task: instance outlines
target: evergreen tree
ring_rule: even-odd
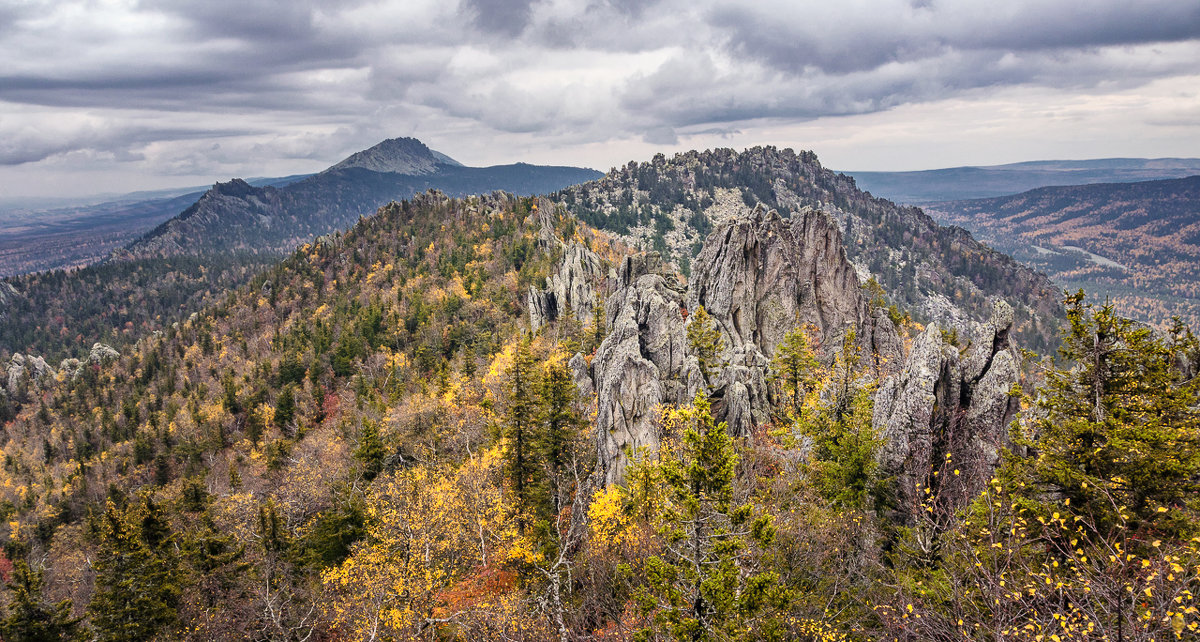
[[[523,533],[529,524],[528,516],[538,514],[538,502],[541,498],[537,461],[538,385],[535,366],[528,337],[523,337],[518,343],[509,373],[509,400],[506,421],[503,432],[506,448],[506,460],[505,473],[515,498],[518,514],[518,527]]]
[[[7,585],[11,593],[10,602],[0,623],[0,638],[8,642],[54,642],[86,639],[79,623],[81,618],[71,617],[71,600],[64,600],[55,605],[47,605],[42,599],[43,573],[39,570],[33,570],[21,559],[14,564],[11,582]]]
[[[559,355],[548,362],[544,370],[540,389],[541,421],[540,450],[549,479],[555,513],[561,508],[561,492],[568,484],[564,479],[567,468],[575,454],[574,447],[576,436],[583,423],[575,408],[577,389],[571,373],[563,362],[563,355]]]
[[[599,347],[606,335],[606,330],[605,311],[602,302],[597,301],[593,303],[591,319],[591,333],[587,352],[591,353],[596,351]]]
[[[723,348],[723,342],[719,331],[716,327],[714,322],[703,306],[699,306],[687,327],[687,336],[692,353],[697,357],[701,372],[706,381],[710,381],[724,364],[720,360],[719,356]]]
[[[738,458],[724,422],[715,426],[706,396],[698,394],[692,407],[675,411],[675,419],[683,424],[682,448],[677,457],[667,456],[659,464],[668,496],[658,515],[661,535],[665,540],[662,554],[651,557],[646,564],[646,583],[637,592],[638,605],[663,629],[643,629],[637,637],[644,640],[660,638],[660,632],[677,641],[782,639],[783,629],[776,616],[791,600],[775,572],[761,571],[755,566],[752,546],[765,547],[774,539],[775,528],[769,515],[753,518],[754,506],[734,502],[733,484]]]
[[[133,502],[125,509],[119,509],[110,501],[99,524],[99,543],[97,556],[93,563],[96,572],[95,589],[88,609],[98,639],[104,641],[150,640],[162,634],[170,635],[177,623],[177,609],[181,594],[180,580],[173,535],[161,510],[147,494],[138,502]]]
[[[369,420],[364,420],[358,446],[354,452],[354,457],[361,463],[363,478],[370,482],[382,471],[386,453],[376,422]]]
[[[287,431],[295,415],[295,399],[292,385],[287,385],[279,395],[276,401],[274,417],[274,423],[280,430]]]
[[[1094,515],[1097,528],[1106,529],[1121,520],[1121,511],[1130,511],[1135,520],[1165,528],[1175,511],[1165,512],[1159,509],[1191,501],[1200,487],[1200,387],[1178,367],[1195,343],[1178,326],[1168,338],[1157,337],[1150,328],[1117,316],[1109,303],[1097,308],[1084,303],[1082,291],[1066,297],[1068,328],[1060,353],[1071,365],[1050,370],[1039,396],[1044,415],[1033,424],[1035,439],[1024,441],[1035,456],[1015,461],[1008,473],[1036,482],[1030,491],[1042,498],[1047,490],[1068,501],[1073,509]]]
[[[772,361],[772,379],[781,386],[794,413],[800,414],[805,396],[812,387],[815,380],[815,374],[818,364],[806,334],[801,327],[797,327],[785,335],[783,342],[779,345]]]

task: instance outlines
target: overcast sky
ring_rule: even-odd
[[[316,171],[387,137],[414,136],[468,165],[528,162],[608,167],[684,149],[765,144],[814,150],[825,165],[838,169],[900,170],[1056,158],[1200,156],[1200,3],[1195,0],[856,0],[789,2],[765,0],[500,0],[393,0],[336,2],[232,0],[0,0],[0,196],[68,195],[202,184],[237,176],[273,176]]]

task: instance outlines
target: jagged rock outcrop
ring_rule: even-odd
[[[592,251],[578,242],[573,241],[566,246],[563,258],[557,271],[547,279],[547,287],[543,290],[530,288],[528,298],[531,328],[534,332],[543,325],[555,320],[569,310],[580,320],[586,319],[592,314],[593,308],[597,303],[597,283],[606,277],[603,261]]]
[[[657,253],[628,256],[620,268],[616,292],[607,301],[606,312],[610,331],[598,349],[592,364],[594,387],[597,393],[598,451],[601,471],[608,484],[621,479],[631,456],[642,446],[653,448],[660,442],[656,424],[660,407],[665,404],[680,404],[690,399],[701,385],[701,374],[695,357],[688,355],[684,308],[685,292]]]
[[[855,330],[861,347],[885,355],[876,366],[879,373],[896,369],[902,357],[902,345],[887,315],[873,313],[856,275],[845,255],[837,226],[820,211],[806,209],[785,220],[776,212],[759,208],[724,223],[710,235],[693,266],[690,284],[685,291],[667,271],[659,254],[639,254],[626,259],[618,279],[617,291],[607,304],[610,331],[591,366],[598,399],[599,455],[609,483],[620,478],[630,453],[642,446],[656,446],[659,438],[655,428],[659,404],[686,404],[701,388],[712,394],[715,419],[726,422],[732,434],[745,435],[768,420],[771,410],[770,359],[787,333],[799,325],[816,327],[821,345],[838,346],[848,330]],[[713,381],[705,381],[687,340],[687,313],[704,305],[723,337],[722,366]]]
[[[892,322],[883,314],[873,312],[853,267],[846,258],[840,232],[834,222],[820,210],[805,208],[786,219],[760,205],[747,215],[734,218],[719,226],[709,237],[693,265],[688,298],[689,310],[703,306],[715,321],[726,347],[722,359],[726,364],[713,384],[714,417],[727,422],[733,434],[746,434],[769,418],[770,392],[766,382],[770,360],[786,334],[797,327],[816,328],[819,342],[828,352],[840,346],[848,331],[853,330],[864,353],[879,355],[878,368],[884,372],[896,369],[904,350]]]
[[[105,344],[97,342],[93,344],[87,360],[89,364],[96,365],[101,365],[120,357],[120,352]]]
[[[950,342],[937,324],[931,324],[915,341],[901,371],[884,379],[876,393],[873,425],[884,441],[879,458],[885,475],[894,477],[899,496],[898,509],[902,514],[915,515],[926,487],[945,504],[959,506],[974,496],[991,475],[1006,442],[1008,425],[1017,411],[1017,401],[1010,393],[1019,379],[1019,360],[1009,338],[1013,322],[1013,310],[1006,302],[995,301],[990,323],[979,324],[973,341],[964,352]],[[932,475],[945,463],[948,454],[958,475]]]
[[[32,388],[41,389],[54,379],[56,372],[42,357],[16,353],[11,358],[6,370],[6,388],[10,397],[21,397]]]
[[[92,347],[87,357],[83,360],[76,358],[68,358],[61,361],[58,370],[65,378],[73,380],[79,376],[85,366],[102,366],[120,357],[120,353],[108,345],[97,342]]]

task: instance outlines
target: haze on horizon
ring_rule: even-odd
[[[204,184],[237,176],[278,176],[315,171],[387,137],[412,136],[470,166],[524,161],[606,168],[631,160],[695,148],[765,144],[814,150],[826,166],[848,170],[906,170],[1044,159],[1195,156],[1200,142],[1200,5],[1192,0],[1016,0],[1002,4],[932,0],[853,0],[841,3],[636,0],[400,0],[280,3],[251,0],[107,0],[97,2],[0,0],[0,197],[71,196]]]

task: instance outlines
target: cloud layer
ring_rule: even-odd
[[[1193,108],[1199,107],[1193,75],[1200,56],[1200,5],[1191,0],[1013,0],[1001,3],[929,0],[849,0],[845,2],[562,0],[347,0],[342,2],[233,0],[25,1],[0,4],[0,182],[31,176],[129,176],[130,187],[185,177],[310,172],[390,135],[415,135],[471,164],[527,159],[608,166],[653,148],[745,143],[811,131],[813,122],[858,138],[867,123],[882,133],[931,105],[974,104],[980,121],[966,128],[1075,123],[1082,130],[1129,115],[1128,130],[1170,127],[1166,140],[1200,142]],[[860,151],[834,140],[835,154],[878,164],[873,153],[904,138],[867,135]],[[1024,114],[1013,107],[1016,96],[1039,98]],[[1073,122],[1049,114],[1075,106]],[[802,140],[765,140],[783,145],[811,146]],[[979,142],[1006,140],[993,131]],[[1130,104],[1150,102],[1149,113]],[[50,181],[29,188],[51,191]]]

